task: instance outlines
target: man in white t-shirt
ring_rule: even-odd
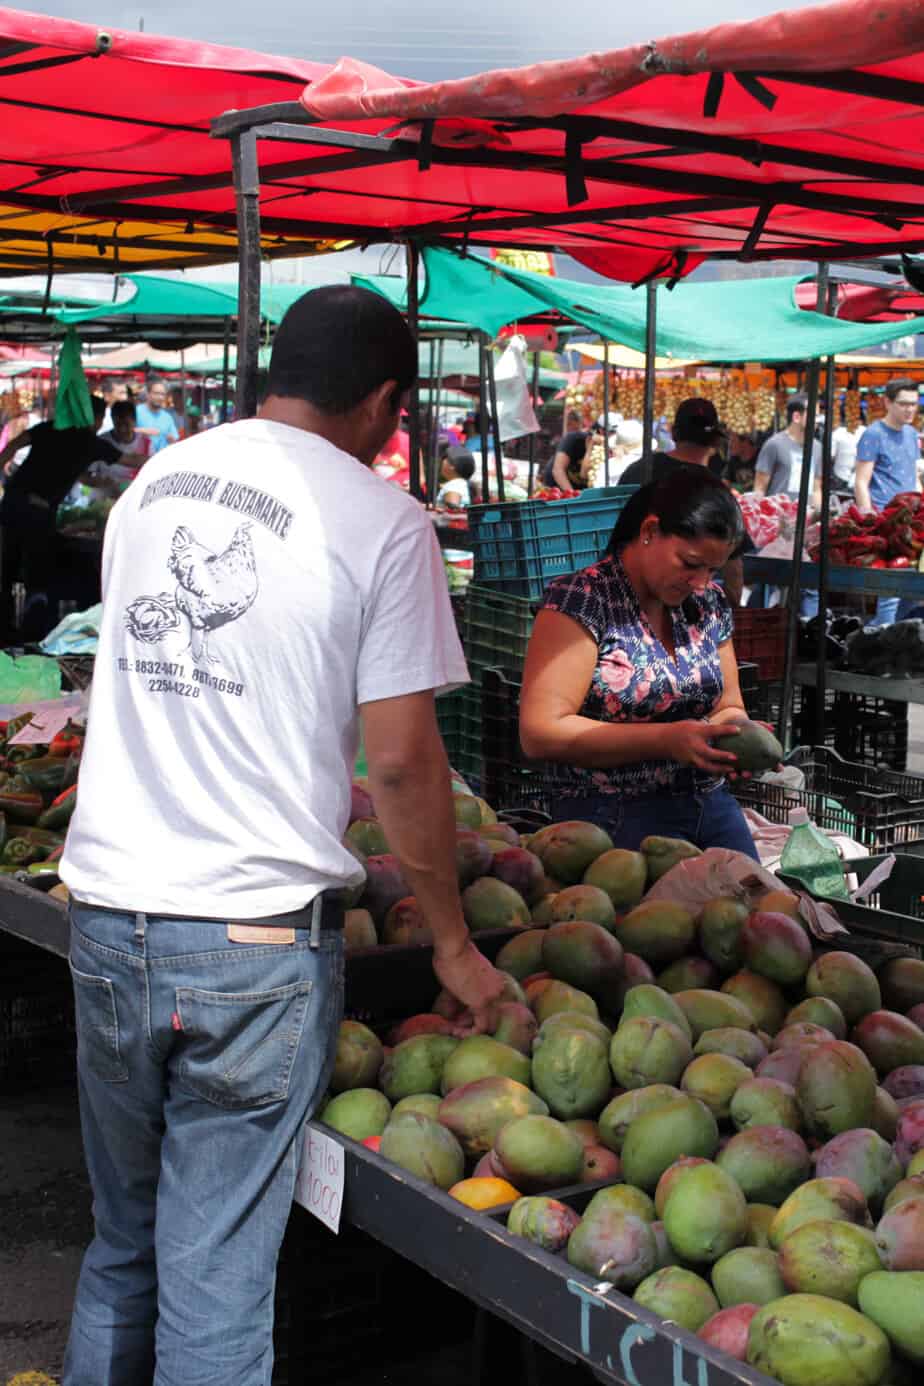
[[[362,869],[341,842],[349,817],[351,773],[362,727],[372,797],[388,843],[434,934],[434,970],[476,1030],[493,1029],[503,979],[472,945],[460,907],[449,769],[435,719],[434,691],[467,681],[433,529],[418,503],[374,475],[370,464],[392,433],[417,368],[417,346],[397,310],[363,289],[335,286],[308,293],[289,310],[276,335],[264,404],[258,416],[196,435],[153,458],[111,512],[103,559],[104,602],[79,797],[60,873],[70,889],[82,1126],[97,1228],[81,1272],[63,1381],[68,1386],[136,1386],[154,1380],[261,1386],[271,1378],[274,1269],[295,1186],[299,1133],[328,1086],[342,1002],[342,890],[362,882]]]
[[[831,441],[832,469],[835,483],[840,482],[843,488],[852,488],[854,484],[858,443],[865,430],[863,423],[851,430],[844,423],[833,430]]]
[[[436,504],[447,509],[464,509],[471,503],[470,482],[475,470],[475,458],[468,449],[458,445],[447,445],[441,457],[440,468],[441,485],[437,493]]]

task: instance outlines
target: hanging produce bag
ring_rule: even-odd
[[[525,341],[522,337],[514,336],[509,342],[495,368],[495,380],[500,438],[502,442],[539,431],[539,425],[531,401],[524,358]]]

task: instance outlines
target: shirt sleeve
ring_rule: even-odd
[[[557,451],[565,454],[572,463],[579,463],[586,456],[586,439],[582,433],[566,434],[558,445]]]
[[[607,624],[602,599],[592,576],[592,570],[584,570],[575,574],[557,579],[551,584],[542,601],[541,609],[558,612],[571,618],[588,631],[598,645],[606,632]]]
[[[861,437],[857,446],[857,462],[876,462],[879,452],[877,435],[872,427],[866,429]]]
[[[456,626],[438,542],[426,513],[422,509],[383,547],[374,578],[372,595],[364,614],[357,668],[357,699],[359,704],[430,690],[445,691],[470,681]]]
[[[711,585],[708,590],[712,600],[712,614],[716,624],[716,643],[720,646],[732,639],[734,626],[732,609],[724,590],[717,585]]]
[[[772,439],[768,439],[763,445],[760,451],[756,462],[755,471],[766,474],[772,474],[775,463],[775,450]]]

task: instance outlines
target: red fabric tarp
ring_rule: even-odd
[[[837,296],[836,315],[845,320],[868,322],[894,322],[907,317],[924,315],[924,295],[902,282],[879,285],[841,283],[836,286]],[[798,307],[815,312],[817,305],[817,288],[812,282],[797,285],[795,296]]]

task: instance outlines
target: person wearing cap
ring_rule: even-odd
[[[703,467],[720,476],[723,466],[719,458],[719,468],[713,466],[717,447],[727,436],[713,403],[706,398],[695,396],[682,401],[677,407],[672,428],[675,449],[669,453],[645,454],[625,470],[619,478],[620,485],[639,485],[671,477],[692,467]],[[732,607],[740,605],[743,587],[743,569],[740,545],[723,567],[721,579]]]
[[[475,470],[475,460],[473,454],[466,448],[460,445],[440,444],[440,478],[441,484],[436,499],[437,506],[449,509],[463,509],[471,503],[470,482]]]
[[[587,479],[584,468],[588,439],[594,431],[603,433],[607,425],[607,417],[601,414],[591,430],[576,430],[565,432],[558,443],[552,461],[544,468],[541,480],[544,486],[555,486],[563,490],[587,489]],[[613,435],[623,420],[622,414],[611,412],[608,416],[608,429]]]

